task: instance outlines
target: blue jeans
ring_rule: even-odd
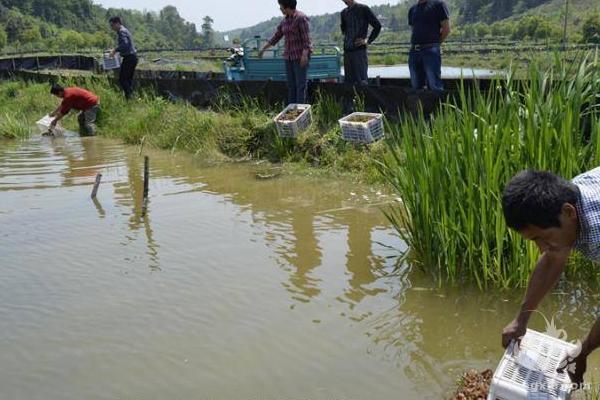
[[[422,89],[426,84],[429,89],[439,93],[443,92],[444,88],[441,76],[441,51],[439,46],[433,46],[416,51],[412,49],[409,54],[409,67],[411,78],[411,84],[414,89]]]
[[[300,67],[300,60],[286,60],[286,69],[288,92],[288,103],[306,104],[307,86],[308,64],[304,67]]]

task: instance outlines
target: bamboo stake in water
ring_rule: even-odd
[[[96,198],[100,183],[101,182],[102,174],[98,173],[100,174],[97,174],[91,195],[91,198],[94,199]]]
[[[148,198],[149,186],[149,157],[145,155],[144,162],[144,184],[143,197],[145,201]]]
[[[145,217],[147,213],[148,202],[149,182],[149,157],[145,155],[144,162],[144,183],[142,207],[142,217]]]

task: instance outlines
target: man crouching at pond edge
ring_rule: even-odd
[[[530,170],[522,171],[512,178],[504,190],[502,201],[504,215],[508,226],[517,231],[526,239],[534,241],[540,250],[541,255],[531,276],[523,303],[517,317],[504,328],[502,335],[502,345],[506,348],[512,340],[519,340],[525,335],[528,322],[532,312],[536,309],[543,298],[556,285],[573,248],[592,261],[600,261],[600,167],[575,177],[571,182],[549,172]],[[600,345],[600,317],[583,341],[581,351],[566,358],[559,366],[561,370],[566,368],[573,383],[581,384],[585,373],[587,356]]]
[[[82,88],[75,87],[65,88],[59,85],[53,85],[51,88],[51,94],[63,100],[56,110],[51,113],[49,117],[55,117],[51,123],[52,130],[59,121],[73,109],[80,111],[78,118],[80,134],[83,136],[93,136],[95,133],[95,125],[99,109],[99,98],[93,93]]]

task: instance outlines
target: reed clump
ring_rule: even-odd
[[[537,64],[531,64],[527,80],[517,81],[510,75],[493,83],[493,89],[488,91],[461,89],[458,95],[444,104],[431,120],[420,117],[407,119],[403,124],[389,127],[393,133],[386,156],[379,167],[383,177],[403,202],[386,210],[388,217],[410,248],[406,257],[441,280],[455,283],[469,281],[483,287],[493,286],[506,287],[522,286],[526,283],[538,256],[537,248],[506,227],[501,207],[501,195],[504,185],[516,172],[528,168],[548,170],[569,178],[600,164],[600,62],[597,55],[588,55],[573,63],[556,60],[553,66],[541,70]]]

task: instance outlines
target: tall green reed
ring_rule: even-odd
[[[24,116],[23,114],[9,112],[5,112],[0,115],[0,138],[17,139],[23,139],[28,138],[31,134],[32,130],[31,125]]]
[[[557,59],[552,67],[542,71],[536,64],[531,64],[527,81],[516,81],[511,73],[506,79],[497,79],[490,90],[460,88],[457,96],[447,102],[429,122],[422,116],[408,119],[393,130],[388,153],[380,165],[380,173],[402,200],[402,204],[385,210],[389,219],[409,246],[411,260],[440,279],[454,283],[471,281],[483,288],[489,286],[512,287],[525,285],[538,255],[537,249],[505,225],[501,205],[501,193],[506,182],[518,171],[528,168],[549,170],[568,178],[598,165],[600,161],[600,115],[598,95],[600,91],[599,61],[597,55],[588,55],[572,65]]]

